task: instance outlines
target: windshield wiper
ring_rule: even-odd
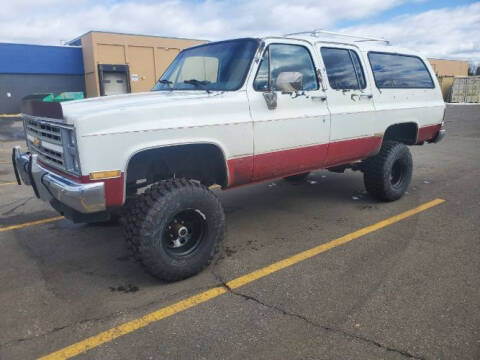
[[[174,82],[165,79],[162,79],[158,80],[158,83],[166,84],[169,85],[170,85]]]
[[[205,80],[189,79],[191,80],[185,80],[184,83],[192,85],[197,88],[198,88],[208,91],[206,92],[210,92],[210,90],[205,87],[210,84],[212,82]]]

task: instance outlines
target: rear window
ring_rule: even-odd
[[[369,52],[368,55],[377,88],[434,88],[434,84],[430,74],[425,64],[420,57],[405,55],[385,53]]]

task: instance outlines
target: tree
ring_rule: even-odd
[[[475,75],[476,69],[476,64],[473,62],[469,62],[468,67],[468,76],[472,76]]]

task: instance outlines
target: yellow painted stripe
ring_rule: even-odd
[[[15,182],[7,182],[3,183],[0,183],[0,186],[13,185],[18,183]]]
[[[58,221],[64,218],[63,216],[56,216],[58,217],[54,217],[35,221],[28,222],[26,223],[8,226],[4,227],[0,227],[0,233],[3,232],[19,229],[36,225],[39,225],[48,223]]]
[[[440,199],[436,199],[418,207],[361,229],[326,243],[305,251],[283,260],[279,261],[261,269],[227,282],[227,286],[233,289],[238,288],[256,280],[315,256],[336,247],[344,244],[373,232],[391,225],[411,216],[419,213],[444,202],[446,200]]]
[[[19,117],[22,115],[20,114],[0,114],[0,118],[8,118]]]
[[[40,358],[40,360],[52,360],[69,359],[117,338],[147,326],[152,323],[166,318],[205,302],[215,298],[227,292],[224,287],[216,287],[150,313],[142,317],[117,326]],[[230,281],[226,284],[231,288],[238,288],[266,276],[293,265],[326,251],[398,222],[440,204],[446,200],[440,199],[436,199],[420,206],[351,233],[283,260],[279,261],[268,266]]]

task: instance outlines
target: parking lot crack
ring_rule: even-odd
[[[232,295],[240,297],[247,301],[251,301],[280,313],[285,316],[293,317],[307,323],[312,326],[330,333],[334,333],[339,334],[347,338],[357,340],[377,347],[387,352],[395,353],[404,356],[405,358],[419,360],[426,360],[424,357],[412,354],[410,352],[385,345],[377,341],[355,334],[342,330],[320,324],[310,319],[303,315],[288,311],[279,307],[260,300],[253,296],[242,293],[231,288],[228,284],[215,270],[215,265],[217,265],[218,261],[213,264],[211,272],[220,285],[226,289]]]
[[[3,216],[8,215],[14,212],[18,209],[24,206],[28,202],[34,198],[32,197],[30,197],[26,199],[21,201],[20,203],[6,211],[2,213]],[[4,208],[12,205],[18,202],[18,200],[17,200],[10,203],[2,205],[0,207]]]
[[[328,332],[340,334],[348,338],[356,340],[373,345],[386,351],[396,353],[410,359],[421,360],[425,360],[424,357],[412,354],[408,351],[395,348],[385,345],[377,341],[355,334],[342,330],[327,326],[322,325],[310,319],[303,315],[287,311],[286,310],[274,305],[268,304],[252,296],[238,292],[228,286],[227,283],[223,282],[223,286],[232,294],[240,297],[248,301],[252,301],[260,305],[281,313],[283,315],[296,318],[307,323],[312,326]]]

